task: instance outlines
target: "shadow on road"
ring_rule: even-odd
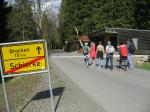
[[[117,65],[116,67],[119,69],[123,69],[121,70],[127,71],[127,67],[123,65],[121,66]]]
[[[38,93],[34,96],[33,95],[32,99],[28,102],[27,103],[22,109],[20,112],[24,112],[23,111],[28,105],[28,104],[32,102],[32,101],[45,99],[50,98],[50,90],[44,90],[46,91],[42,91]],[[63,93],[65,89],[65,87],[59,87],[54,89],[53,90],[53,96],[56,97],[54,96],[59,96],[57,103],[55,107],[55,112],[56,112],[57,109],[61,98]]]

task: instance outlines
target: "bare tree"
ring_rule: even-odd
[[[53,6],[54,8],[53,2],[55,2],[55,0],[32,0],[31,2],[32,4],[33,12],[35,20],[37,26],[37,30],[41,38],[43,38],[43,33],[44,33],[42,29],[43,29],[43,28],[42,24],[44,15],[50,15],[54,13],[52,10]]]
[[[35,20],[37,26],[37,30],[40,37],[41,38],[43,38],[47,40],[48,44],[48,45],[50,49],[55,48],[54,46],[56,46],[56,41],[58,44],[59,40],[57,33],[57,26],[58,20],[57,16],[59,8],[59,5],[55,3],[62,0],[32,0],[31,3],[32,3],[32,7]]]

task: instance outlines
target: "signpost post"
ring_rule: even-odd
[[[1,68],[1,72],[3,87],[6,103],[7,111],[10,112],[9,104],[8,100],[7,93],[5,85],[5,78],[10,77],[22,76],[27,75],[41,73],[48,73],[49,75],[49,83],[51,100],[52,112],[54,112],[53,97],[51,82],[50,72],[49,63],[49,59],[48,55],[47,44],[45,40],[34,40],[30,41],[24,41],[20,42],[4,43],[0,44],[1,53],[0,64]]]

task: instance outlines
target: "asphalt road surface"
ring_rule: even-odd
[[[108,112],[150,112],[150,72],[148,71],[137,69],[125,71],[123,70],[119,70],[118,68],[114,68],[114,70],[112,71],[101,68],[95,66],[91,66],[88,68],[85,67],[83,63],[83,59],[80,55],[73,53],[68,53],[59,52],[51,54],[51,58],[58,67],[74,82],[91,97]]]

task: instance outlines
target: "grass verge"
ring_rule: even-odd
[[[36,85],[37,87],[41,79],[43,78],[39,75],[33,75],[29,76],[23,76],[23,77],[21,76],[11,79],[7,81],[6,82],[6,88],[8,93],[8,97],[11,111],[13,112],[17,112],[23,106],[25,101],[29,99],[27,98],[31,95],[30,94],[34,92],[34,89]],[[2,83],[0,83],[0,103],[1,101],[0,106],[0,112],[6,112],[6,109],[4,96],[3,92]]]
[[[145,70],[149,70],[150,72],[150,63],[142,63],[144,64],[137,65],[137,67]]]

